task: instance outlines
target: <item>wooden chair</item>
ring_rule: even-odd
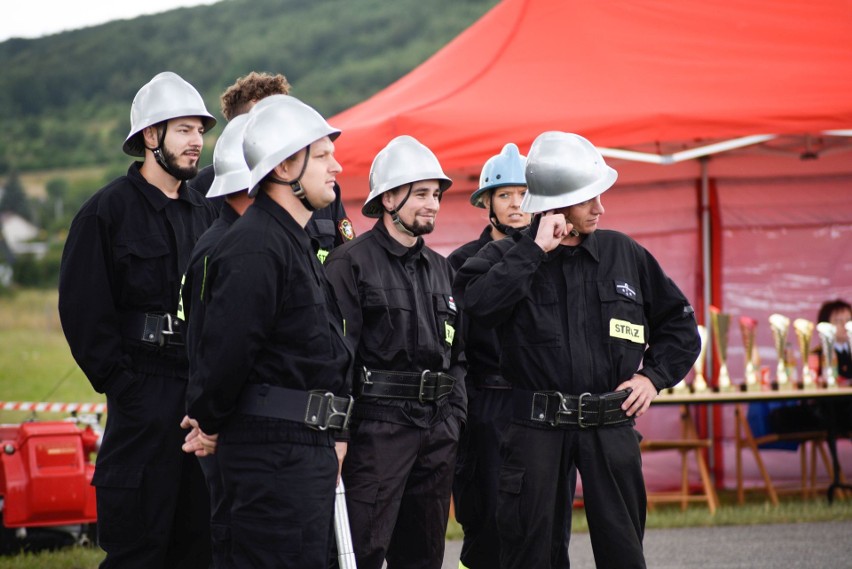
[[[704,453],[712,446],[712,440],[699,438],[686,405],[682,405],[680,410],[681,418],[682,438],[669,440],[643,440],[640,444],[640,449],[644,452],[667,451],[679,451],[681,460],[681,485],[679,491],[661,492],[649,492],[646,497],[650,508],[656,503],[663,503],[680,502],[682,511],[686,509],[689,502],[706,502],[710,514],[714,516],[719,503]],[[701,480],[702,492],[695,494],[691,493],[688,474],[688,457],[691,452],[694,457]]]
[[[742,405],[738,403],[735,407],[736,425],[735,443],[736,449],[737,500],[740,504],[744,503],[745,491],[765,491],[771,503],[778,506],[778,493],[801,492],[803,499],[816,496],[818,491],[825,490],[827,486],[817,487],[816,482],[818,464],[817,455],[821,458],[829,479],[833,479],[833,469],[826,446],[827,435],[826,431],[817,430],[787,433],[770,433],[759,436],[754,435]],[[792,488],[778,488],[773,482],[762,460],[760,450],[761,445],[780,442],[798,443],[801,469],[800,485]],[[743,481],[742,454],[745,449],[750,450],[763,480],[764,485],[745,489]],[[841,481],[845,481],[841,472]]]

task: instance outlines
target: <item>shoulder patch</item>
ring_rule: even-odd
[[[624,281],[615,281],[615,289],[616,293],[629,298],[634,299],[637,295],[635,287],[628,283]]]
[[[351,222],[348,218],[343,218],[338,225],[338,229],[342,237],[346,240],[351,240],[355,238],[355,234],[353,226]]]

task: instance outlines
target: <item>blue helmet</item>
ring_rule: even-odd
[[[526,158],[520,154],[517,146],[513,143],[508,143],[503,148],[501,153],[490,158],[483,167],[480,178],[479,188],[473,192],[470,198],[470,203],[476,207],[485,208],[481,198],[486,191],[505,186],[527,186],[525,175]]]

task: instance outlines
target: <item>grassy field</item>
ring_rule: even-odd
[[[11,401],[102,402],[103,397],[95,393],[71,356],[60,327],[56,308],[57,296],[56,291],[22,291],[6,296],[0,296],[0,400]],[[830,507],[823,497],[805,502],[793,496],[783,498],[780,507],[771,507],[759,494],[750,493],[748,502],[742,506],[736,505],[734,492],[722,491],[720,495],[721,507],[712,518],[705,507],[693,504],[683,513],[677,505],[658,506],[648,514],[647,528],[659,528],[852,520],[852,497],[838,500]],[[0,557],[0,569],[95,569],[104,556],[100,549],[74,548],[57,552]],[[19,422],[31,417],[31,413],[0,411],[0,423]],[[573,529],[579,532],[588,531],[584,509],[574,508]],[[447,533],[448,539],[461,539],[461,529],[452,519]],[[39,419],[65,418],[57,415],[40,414]]]
[[[73,360],[61,330],[57,309],[57,291],[23,290],[0,296],[0,400],[10,401],[91,402],[102,402],[105,398],[93,391],[85,376]],[[23,412],[0,411],[0,423],[19,422],[31,417],[33,413]],[[63,417],[47,413],[38,415],[39,419],[54,419]]]

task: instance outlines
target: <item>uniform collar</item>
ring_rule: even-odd
[[[492,226],[489,223],[484,229],[480,235],[480,236],[477,242],[483,246],[488,243],[492,241],[493,239],[491,231]]]
[[[136,161],[128,168],[127,177],[131,182],[142,194],[149,203],[158,211],[163,210],[167,205],[175,200],[168,197],[158,188],[147,181],[141,173],[140,169],[143,163],[140,161]],[[177,200],[185,202],[193,206],[200,206],[201,195],[196,196],[192,195],[185,181],[181,181],[178,192],[178,196]]]
[[[224,201],[221,206],[220,213],[220,218],[229,225],[238,219],[241,215],[226,201]]]
[[[422,237],[417,237],[416,243],[411,247],[407,247],[400,243],[389,234],[387,228],[384,224],[383,219],[379,218],[372,229],[376,232],[376,239],[379,244],[392,255],[402,258],[411,258],[419,255],[424,247],[424,241]]]
[[[298,224],[289,212],[274,200],[264,191],[260,191],[257,195],[254,202],[250,207],[257,207],[266,212],[288,232],[296,239],[300,246],[307,250],[315,250],[312,239],[308,235],[304,228]]]
[[[547,254],[547,258],[551,259],[559,257],[564,253],[571,251],[573,256],[578,250],[585,250],[595,262],[599,262],[599,250],[598,241],[596,235],[597,231],[584,237],[580,244],[575,246],[565,245],[560,245],[554,250]]]
[[[589,254],[595,261],[595,262],[599,262],[599,245],[597,237],[597,229],[596,231],[586,236],[581,243],[579,247],[586,250]]]

